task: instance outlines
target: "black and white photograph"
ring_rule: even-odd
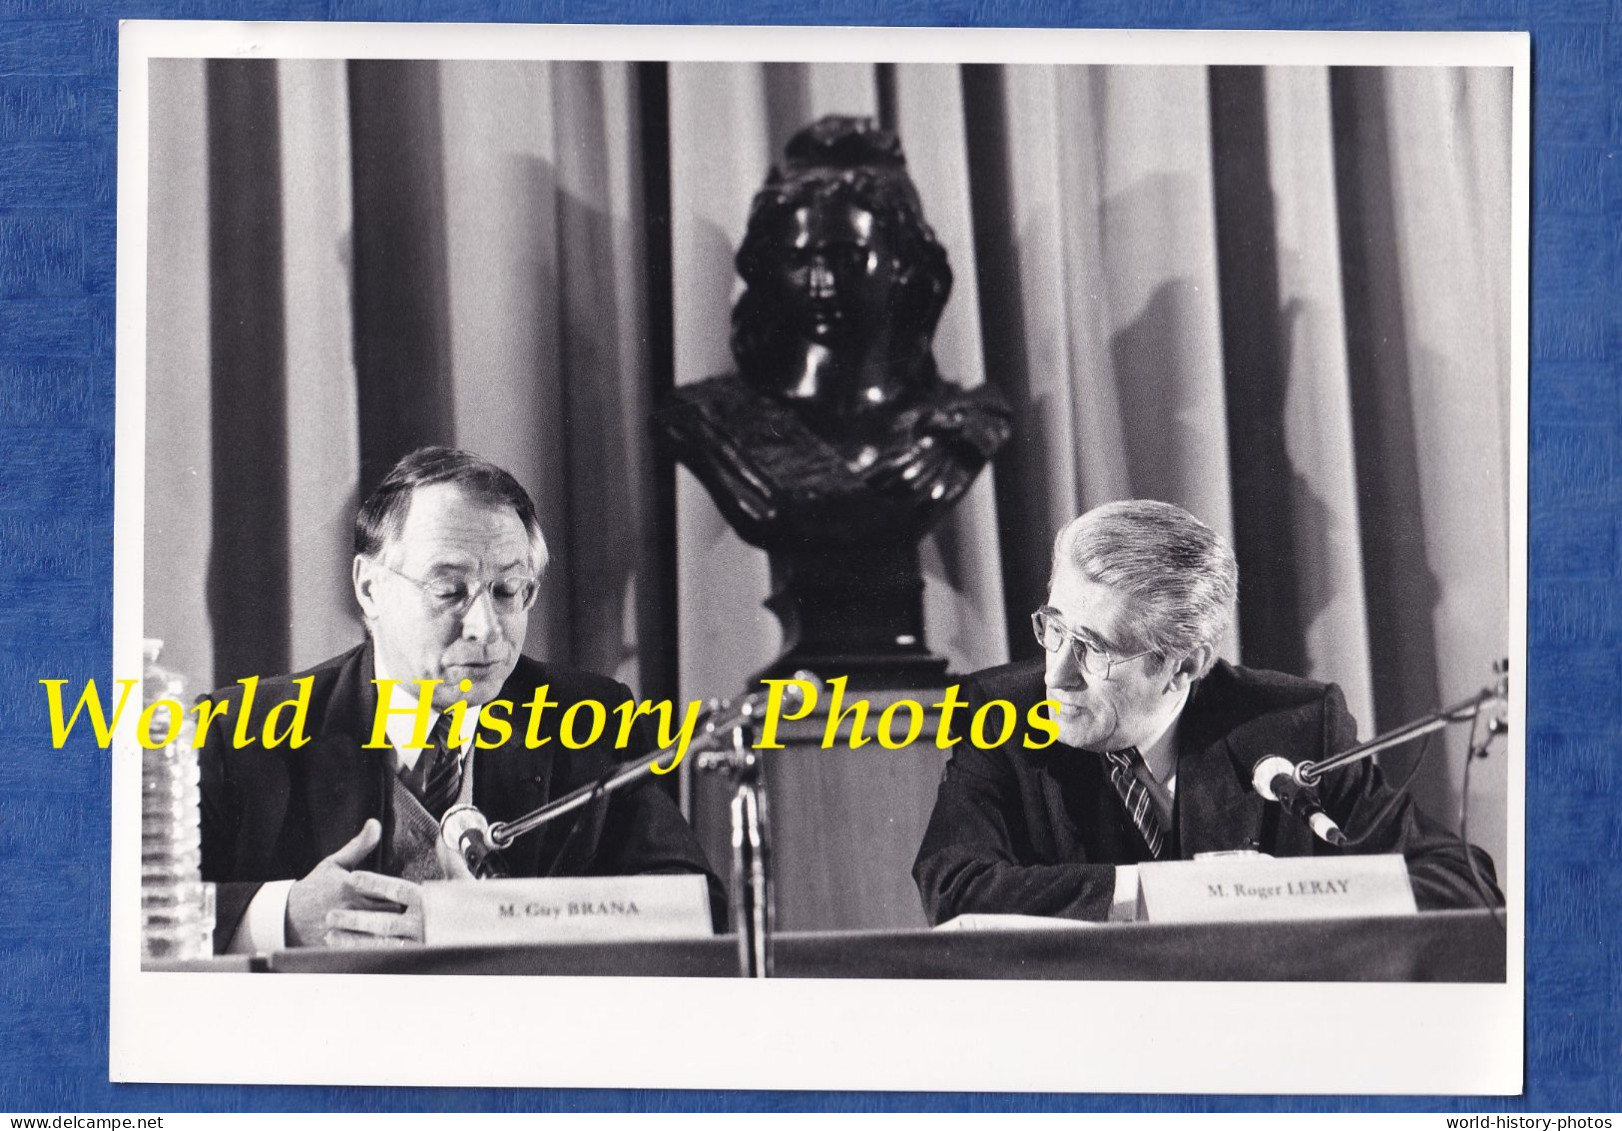
[[[172,741],[122,745],[115,758],[112,1066],[115,1080],[1506,1094],[1520,1089],[1524,888],[1520,697],[1525,659],[1528,42],[1521,34],[1178,33],[127,23],[121,58],[116,670],[178,706]],[[376,1032],[423,1008],[484,1034],[422,1079],[380,1045],[338,1057],[312,1017]],[[1276,1004],[1300,991],[1341,1022],[1291,1043]]]

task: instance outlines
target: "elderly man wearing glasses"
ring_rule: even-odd
[[[1030,704],[1055,700],[1058,741],[1036,751],[1023,747],[1023,729],[994,750],[958,743],[947,768],[914,870],[927,915],[937,923],[968,912],[1016,913],[1098,920],[1130,917],[1136,900],[1138,862],[1192,858],[1197,853],[1250,849],[1281,857],[1335,851],[1251,789],[1253,767],[1274,753],[1295,761],[1324,758],[1356,744],[1356,727],[1338,687],[1228,664],[1215,655],[1237,600],[1237,566],[1224,540],[1181,508],[1155,501],[1127,501],[1100,506],[1069,523],[1056,539],[1048,602],[1033,614],[1033,628],[1047,656],[978,673],[966,690],[971,703],[1008,699],[1023,719]],[[1475,876],[1462,842],[1385,782],[1377,765],[1364,762],[1328,775],[1319,786],[1324,806],[1350,839],[1347,851],[1404,854],[1420,909],[1501,903],[1489,857],[1474,846]]]
[[[531,737],[523,726],[509,727],[506,743],[475,746],[480,708],[499,700],[522,706],[544,687],[556,721],[571,704],[593,699],[611,712],[631,694],[613,680],[537,662],[522,655],[528,615],[549,557],[534,507],[521,485],[506,471],[469,452],[425,447],[404,457],[357,512],[352,580],[368,631],[367,642],[296,677],[263,681],[254,697],[256,715],[294,697],[294,679],[311,678],[306,745],[235,747],[228,728],[215,728],[202,753],[203,878],[218,884],[216,946],[220,950],[261,951],[304,945],[359,945],[421,941],[420,880],[466,877],[466,865],[441,846],[437,822],[448,806],[470,801],[494,821],[513,819],[602,776],[614,762],[643,752],[614,749],[612,728],[594,745],[567,748],[551,731]],[[502,853],[501,866],[513,876],[711,872],[696,839],[667,795],[650,780],[592,803],[544,833],[518,839]],[[424,749],[413,710],[424,680],[434,680]],[[380,686],[390,688],[384,740],[374,742]],[[210,697],[241,711],[241,685]],[[464,722],[453,729],[457,701],[466,704]],[[711,873],[712,901],[724,898]],[[261,733],[257,718],[242,733]]]

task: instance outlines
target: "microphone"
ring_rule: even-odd
[[[484,814],[473,805],[457,805],[446,811],[441,820],[441,836],[446,846],[461,857],[475,877],[483,877],[487,859],[494,849],[490,839],[490,824]]]
[[[1285,811],[1305,822],[1313,833],[1328,844],[1342,847],[1348,840],[1338,825],[1324,810],[1315,789],[1298,780],[1295,764],[1280,756],[1271,756],[1258,761],[1253,770],[1252,787],[1265,800],[1278,802]]]

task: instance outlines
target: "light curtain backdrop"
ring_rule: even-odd
[[[471,448],[510,468],[534,493],[555,558],[529,633],[530,654],[617,675],[643,695],[729,696],[779,651],[763,555],[737,540],[694,480],[654,454],[645,420],[664,389],[727,370],[734,250],[753,194],[790,133],[823,113],[874,115],[895,129],[957,280],[935,344],[943,374],[968,386],[989,380],[1016,405],[1016,438],[926,547],[928,643],[960,672],[1035,653],[1026,618],[1043,597],[1052,535],[1080,510],[1117,497],[1159,497],[1185,506],[1236,541],[1243,587],[1230,658],[1341,684],[1366,736],[1478,689],[1508,645],[1510,73],[1443,69],[162,60],[151,71],[146,630],[197,689],[318,662],[362,637],[349,585],[349,525],[357,499],[403,451],[436,441]],[[1501,757],[1474,772],[1472,837],[1504,862],[1506,771]],[[1462,743],[1453,735],[1420,768],[1417,795],[1440,818],[1457,821]],[[715,848],[717,811],[701,797],[694,815]]]

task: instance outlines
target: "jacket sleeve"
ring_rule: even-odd
[[[913,870],[928,921],[933,925],[970,912],[1034,915],[1101,921],[1108,919],[1115,892],[1116,865],[1076,863],[1042,864],[1030,860],[1018,780],[1004,748],[981,750],[965,738],[957,743],[947,765]],[[964,689],[970,715],[987,697],[972,680]]]
[[[1350,843],[1345,850],[1362,854],[1401,853],[1405,858],[1417,906],[1421,910],[1496,907],[1504,905],[1491,857],[1422,811],[1406,792],[1398,792],[1387,783],[1380,767],[1370,758],[1326,775],[1319,788],[1326,811],[1337,820]],[[1324,700],[1324,751],[1344,751],[1356,745],[1356,728],[1338,685],[1329,685]]]

